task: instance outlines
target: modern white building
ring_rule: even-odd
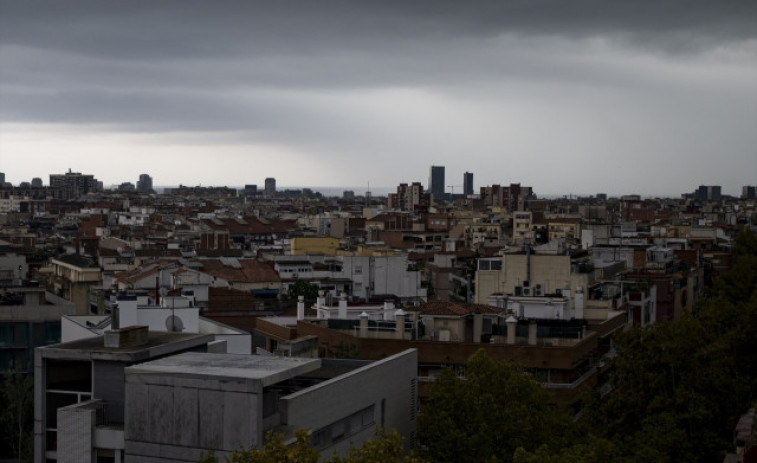
[[[126,292],[117,295],[112,305],[117,307],[119,321],[117,326],[147,326],[151,332],[166,332],[208,334],[213,335],[215,341],[225,341],[228,353],[251,354],[252,338],[250,333],[200,316],[198,308],[191,297],[183,296],[162,297],[158,305],[144,292]],[[61,342],[66,342],[95,337],[100,337],[115,327],[111,315],[94,315],[80,316],[68,315],[61,318]]]

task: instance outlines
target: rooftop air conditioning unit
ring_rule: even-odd
[[[536,284],[535,286],[534,295],[537,296],[542,296],[544,295],[543,288],[541,284]]]
[[[532,291],[530,287],[524,287],[523,289],[522,287],[522,292],[523,296],[530,296],[532,295]]]

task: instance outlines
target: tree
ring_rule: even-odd
[[[289,288],[288,295],[289,297],[295,299],[299,296],[303,296],[305,300],[315,300],[318,295],[319,288],[316,284],[310,283],[305,280],[299,279]]]
[[[419,440],[427,448],[424,457],[433,462],[512,462],[515,450],[520,447],[532,452],[544,444],[557,448],[564,446],[563,440],[571,437],[571,420],[565,411],[549,404],[550,396],[532,377],[512,364],[492,360],[482,349],[468,359],[464,372],[464,378],[458,377],[451,369],[445,369],[432,383],[430,395],[419,419]]]
[[[11,455],[17,457],[19,462],[24,461],[31,461],[33,450],[33,380],[28,376],[23,374],[19,369],[7,371],[3,374],[3,381],[0,387],[0,396],[2,396],[2,410],[0,410],[0,422],[2,426],[2,433],[11,452]]]
[[[375,439],[367,440],[359,447],[351,449],[345,457],[341,457],[335,454],[331,459],[321,459],[321,455],[311,447],[307,431],[299,430],[295,432],[295,443],[290,447],[285,446],[283,434],[268,432],[266,442],[262,449],[255,449],[235,451],[225,462],[230,463],[373,463],[424,463],[421,459],[410,455],[405,455],[404,439],[394,430],[377,430]],[[219,463],[218,458],[211,452],[203,455],[197,463]]]
[[[711,296],[700,301],[691,314],[685,314],[678,320],[642,329],[638,328],[615,336],[614,341],[618,355],[614,361],[613,390],[599,406],[590,413],[595,432],[602,434],[618,446],[623,454],[636,461],[684,462],[703,462],[722,459],[722,451],[731,446],[733,426],[739,415],[753,403],[757,393],[757,365],[754,354],[757,349],[754,333],[757,328],[757,243],[753,235],[741,233],[737,238],[732,269],[716,282]]]

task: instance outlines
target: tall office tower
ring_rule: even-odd
[[[32,187],[38,188],[43,186],[43,183],[41,178],[36,177],[32,179],[31,184]]]
[[[70,168],[66,174],[50,174],[50,188],[54,199],[60,199],[65,200],[76,199],[90,192],[98,191],[98,182],[93,175],[83,175],[80,173],[72,172]]]
[[[753,186],[743,186],[742,188],[742,192],[741,199],[757,199],[757,187]]]
[[[439,200],[444,198],[445,184],[445,166],[430,166],[429,185],[429,189],[435,200]]]
[[[1,172],[0,173],[0,186],[2,186],[5,182],[5,174]]]
[[[265,185],[264,189],[266,197],[267,196],[275,196],[276,192],[276,182],[275,178],[266,178],[265,181]]]
[[[701,201],[719,201],[721,198],[721,186],[710,186],[700,185],[696,191],[693,194],[694,199]]]
[[[466,197],[472,195],[473,193],[473,173],[467,172],[464,173],[463,188],[463,193]]]
[[[149,193],[153,191],[153,179],[147,174],[141,174],[137,183],[136,190],[143,193]]]

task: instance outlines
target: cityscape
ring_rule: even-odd
[[[311,447],[325,454],[344,452],[369,436],[376,425],[396,430],[412,446],[416,445],[418,403],[431,402],[433,382],[447,368],[462,368],[479,349],[498,361],[512,362],[527,370],[549,395],[549,402],[580,413],[589,392],[611,392],[615,336],[624,331],[674,323],[690,315],[732,265],[736,234],[757,228],[756,186],[743,186],[740,198],[723,194],[720,185],[699,186],[677,198],[642,198],[639,194],[541,199],[533,187],[515,183],[474,187],[474,172],[464,172],[456,192],[442,165],[432,165],[426,180],[400,184],[387,196],[348,190],[331,197],[309,189],[278,189],[273,176],[244,188],[180,186],[156,193],[149,173],[109,189],[92,174],[67,172],[12,185],[0,173],[0,246],[2,369],[35,377],[33,461],[135,461],[161,454],[164,461],[198,461],[205,449],[228,456],[239,447],[262,446],[266,430],[310,429]]]
[[[520,1],[202,1],[0,0],[0,463],[757,463],[757,4],[754,0]]]

